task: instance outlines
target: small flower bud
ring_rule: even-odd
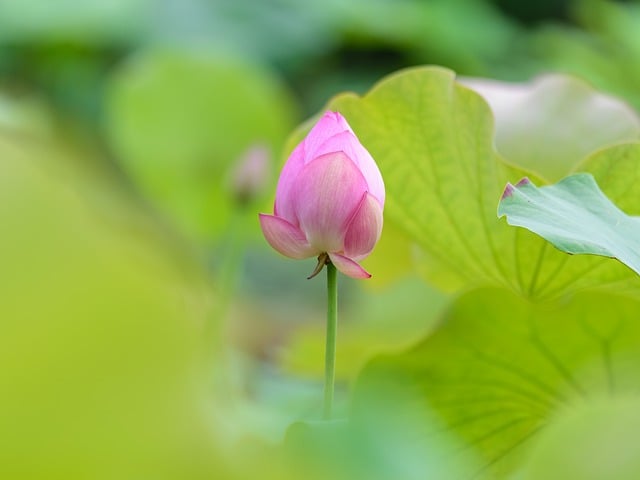
[[[260,197],[264,190],[269,179],[271,160],[270,152],[266,146],[261,144],[255,144],[250,147],[243,153],[234,167],[231,174],[231,191],[238,204],[245,205]]]

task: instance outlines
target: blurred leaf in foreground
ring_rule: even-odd
[[[204,410],[211,407],[203,367],[204,351],[202,341],[210,301],[203,276],[191,259],[159,234],[159,230],[142,215],[115,202],[106,207],[109,196],[91,197],[73,185],[78,179],[50,166],[45,171],[40,163],[44,151],[26,150],[0,139],[0,264],[3,270],[0,279],[0,431],[0,477],[57,479],[210,478],[213,471],[225,476],[217,457],[214,439]]]
[[[384,480],[395,478],[410,480],[421,480],[427,478],[435,478],[443,480],[455,480],[469,477],[476,467],[476,459],[473,453],[468,451],[454,458],[447,454],[450,449],[460,449],[464,447],[455,436],[447,433],[432,435],[431,427],[443,425],[426,405],[414,403],[414,398],[402,396],[403,392],[395,391],[381,396],[380,392],[362,401],[348,419],[325,422],[299,422],[292,425],[287,433],[284,447],[292,465],[305,472],[306,477],[315,480],[330,478],[342,480],[361,479]],[[390,409],[385,400],[402,406],[402,410]]]
[[[557,415],[538,439],[521,477],[525,480],[562,480],[569,479],[592,480],[634,480],[640,478],[640,402],[636,396],[618,398],[603,398],[593,399]]]

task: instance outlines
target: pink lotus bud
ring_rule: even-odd
[[[247,204],[259,197],[262,193],[269,178],[271,159],[270,153],[267,147],[262,144],[254,144],[242,154],[232,171],[231,182],[231,191],[239,205],[243,205]]]
[[[357,263],[370,254],[381,235],[383,220],[382,214],[385,198],[384,184],[379,169],[368,151],[362,146],[342,115],[336,112],[327,112],[291,154],[282,171],[278,182],[273,215],[260,214],[261,227],[266,239],[275,250],[290,258],[301,259],[317,256],[328,259],[343,273],[354,278],[370,278],[370,274]]]

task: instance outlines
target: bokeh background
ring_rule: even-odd
[[[0,433],[0,478],[198,478],[253,477],[234,456],[254,454],[256,465],[268,464],[273,478],[284,478],[286,469],[268,452],[294,420],[318,418],[321,403],[325,288],[321,279],[305,281],[315,262],[285,260],[269,249],[258,230],[257,213],[270,211],[278,171],[294,144],[288,138],[298,125],[318,113],[333,95],[347,90],[363,94],[380,78],[399,69],[422,64],[439,64],[465,76],[523,82],[548,71],[570,73],[640,109],[640,3],[592,0],[522,2],[503,0],[150,0],[0,0]],[[390,227],[382,237],[383,248],[365,264],[375,276],[369,283],[341,279],[341,313],[338,354],[338,413],[346,416],[350,386],[363,364],[374,356],[408,346],[430,331],[448,297],[424,285],[400,234]]]

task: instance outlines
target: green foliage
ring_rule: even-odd
[[[363,408],[378,391],[393,399],[397,391],[406,398],[405,403],[388,405],[389,410],[398,411],[420,405],[437,413],[445,428],[434,422],[431,434],[436,435],[443,431],[460,436],[465,446],[480,454],[482,462],[478,471],[486,478],[501,478],[520,467],[529,450],[531,441],[556,414],[594,398],[632,394],[640,387],[636,373],[640,365],[640,326],[636,321],[640,306],[637,301],[615,295],[590,293],[578,294],[569,301],[549,304],[533,304],[502,289],[480,289],[463,295],[451,304],[436,332],[414,347],[399,355],[382,357],[370,364],[360,377],[355,394],[354,409]],[[455,457],[466,451],[453,449],[448,454]]]
[[[362,98],[348,94],[337,97],[328,106],[342,112],[380,165],[388,193],[385,215],[422,248],[425,270],[429,280],[444,288],[465,288],[481,285],[504,286],[531,298],[552,298],[580,288],[611,285],[637,286],[638,280],[621,266],[602,259],[585,257],[568,258],[559,252],[546,248],[546,243],[526,232],[513,231],[495,220],[496,203],[505,183],[521,178],[527,172],[504,161],[494,150],[494,135],[491,111],[479,95],[455,82],[453,73],[433,66],[408,70],[388,77]],[[589,94],[573,105],[579,113],[593,102]],[[586,144],[594,145],[591,138]]]
[[[633,320],[640,311],[638,300],[620,295],[625,292],[637,295],[638,277],[619,263],[592,256],[567,256],[524,230],[512,229],[496,219],[495,210],[503,186],[500,179],[518,179],[526,173],[517,163],[550,178],[575,169],[592,173],[611,198],[637,211],[639,188],[636,179],[640,156],[637,143],[610,145],[637,136],[637,122],[623,105],[600,96],[574,80],[558,77],[541,90],[537,86],[516,88],[532,107],[524,111],[506,110],[484,89],[497,118],[496,135],[500,156],[494,149],[493,113],[479,95],[455,82],[452,73],[432,67],[404,71],[387,78],[361,98],[349,94],[337,97],[328,106],[342,112],[380,165],[387,187],[387,215],[425,254],[421,267],[436,285],[469,289],[481,285],[453,301],[437,329],[413,349],[374,360],[359,377],[352,410],[364,409],[371,398],[383,392],[389,411],[405,411],[420,405],[438,418],[427,425],[429,438],[445,433],[458,439],[466,447],[451,448],[448,455],[473,452],[482,458],[476,473],[487,478],[504,478],[521,469],[540,433],[556,415],[594,397],[619,396],[636,391],[638,387],[633,371],[638,368],[637,346],[640,333]],[[541,125],[556,122],[564,127],[563,138],[572,145],[559,149],[560,137],[551,136],[549,145]],[[608,129],[600,120],[573,122],[569,119],[593,115],[614,118],[620,130]],[[576,91],[562,111],[564,120],[557,118],[551,99]],[[597,203],[590,196],[573,202],[591,210],[601,208],[603,197]],[[576,222],[589,227],[584,218],[565,225],[567,233]],[[555,156],[555,163],[545,163],[546,152]],[[624,217],[618,210],[610,225]],[[537,147],[527,156],[526,145]],[[518,142],[524,143],[521,150],[512,148]],[[553,215],[564,213],[556,206]],[[575,179],[593,178],[585,174]]]
[[[400,392],[386,392],[383,402],[371,397],[352,411],[348,419],[325,422],[296,422],[287,431],[284,448],[293,463],[310,478],[321,480],[329,477],[341,480],[361,479],[386,480],[392,478],[415,480],[430,478],[453,480],[469,477],[477,466],[477,460],[472,453],[454,458],[446,453],[451,449],[460,448],[461,444],[455,436],[445,434],[437,436],[431,435],[430,427],[441,422],[432,412],[400,396]],[[393,406],[390,414],[390,405],[384,403],[392,399],[404,409],[401,414]]]
[[[634,111],[620,100],[599,93],[580,80],[565,75],[549,74],[524,84],[512,84],[482,79],[462,79],[462,83],[477,91],[486,99],[494,113],[496,124],[495,141],[498,152],[505,158],[523,168],[536,173],[548,181],[556,181],[569,173],[585,156],[602,147],[640,138],[640,122]]]
[[[204,348],[203,337],[210,329],[208,316],[210,297],[204,275],[193,259],[162,237],[159,228],[128,204],[106,194],[103,186],[52,165],[43,166],[43,156],[54,158],[50,150],[17,147],[4,138],[0,139],[0,222],[3,226],[0,249],[2,303],[0,307],[0,392],[0,478],[66,479],[75,478],[207,478],[207,472],[223,469],[202,418],[207,381],[203,369]]]
[[[108,133],[125,169],[142,192],[188,232],[202,239],[212,239],[227,225],[233,204],[229,189],[231,167],[253,146],[264,145],[271,156],[279,155],[280,145],[293,124],[294,110],[287,92],[277,79],[263,69],[226,56],[214,55],[206,51],[152,50],[134,56],[116,72],[111,80],[107,97]]]
[[[640,475],[640,461],[637,448],[639,439],[640,424],[639,403],[635,396],[613,399],[599,399],[575,405],[553,418],[547,430],[540,437],[524,469],[522,478],[529,480],[539,479],[558,480],[570,478],[585,480],[597,480],[611,478],[618,480],[634,480]]]
[[[640,282],[634,272],[615,260],[589,255],[568,256],[528,230],[512,228],[495,216],[503,186],[528,175],[543,192],[558,191],[544,185],[576,172],[589,173],[610,200],[627,215],[640,215],[640,122],[622,100],[640,107],[638,52],[639,7],[631,3],[596,0],[510,4],[480,0],[368,0],[312,2],[305,0],[108,0],[97,2],[26,0],[0,3],[0,399],[0,478],[314,479],[463,478],[583,479],[638,478],[638,329]],[[338,343],[339,413],[349,418],[322,424],[311,421],[320,412],[323,333],[322,283],[302,281],[314,262],[283,261],[251,236],[259,233],[256,203],[234,203],[229,180],[236,164],[254,144],[264,145],[272,158],[284,159],[311,123],[301,126],[283,153],[283,140],[300,111],[312,113],[336,91],[364,92],[380,77],[401,67],[420,64],[442,64],[466,76],[458,79],[444,67],[415,68],[389,76],[364,95],[340,94],[328,106],[342,111],[381,167],[389,194],[382,240],[365,264],[375,278],[366,284],[341,279]],[[550,71],[570,72],[620,99],[605,96],[573,77],[551,74],[520,85],[467,77],[525,80]],[[274,191],[275,164],[268,181]]]
[[[75,0],[63,0],[56,3],[56,8],[36,0],[27,0],[19,2],[1,2],[0,7],[0,41],[17,42],[51,38],[73,40],[81,40],[92,43],[102,43],[130,41],[139,36],[144,27],[139,21],[148,9],[149,0],[110,0],[106,2],[79,2]]]
[[[498,208],[498,216],[507,216],[507,222],[511,225],[523,227],[540,235],[562,251],[572,254],[591,254],[617,258],[640,275],[640,220],[636,217],[630,217],[615,206],[599,189],[592,176],[585,174],[577,174],[567,177],[555,185],[539,188],[526,179],[514,186],[508,183]]]
[[[345,317],[352,320],[340,324],[337,357],[336,374],[339,381],[345,382],[354,379],[365,364],[378,354],[404,349],[430,332],[435,326],[441,313],[447,304],[448,297],[440,292],[427,286],[417,278],[397,279],[390,284],[382,286],[376,286],[373,295],[369,291],[355,292],[358,296],[352,299],[354,303],[350,308],[341,310]],[[288,373],[300,375],[305,374],[321,378],[324,366],[322,361],[324,353],[324,325],[321,320],[299,328],[292,335],[291,346],[282,358],[282,366]],[[381,265],[380,271],[375,271],[376,275],[384,276],[392,267],[385,268]]]
[[[640,24],[640,7],[632,2],[615,2],[603,0],[581,0],[572,5],[573,15],[576,24],[570,28],[560,25],[547,25],[533,32],[527,40],[529,53],[538,70],[560,71],[573,74],[588,81],[599,89],[619,96],[629,102],[637,109],[640,105],[640,95],[637,87],[640,71],[636,62],[626,61],[638,54],[637,30]]]

